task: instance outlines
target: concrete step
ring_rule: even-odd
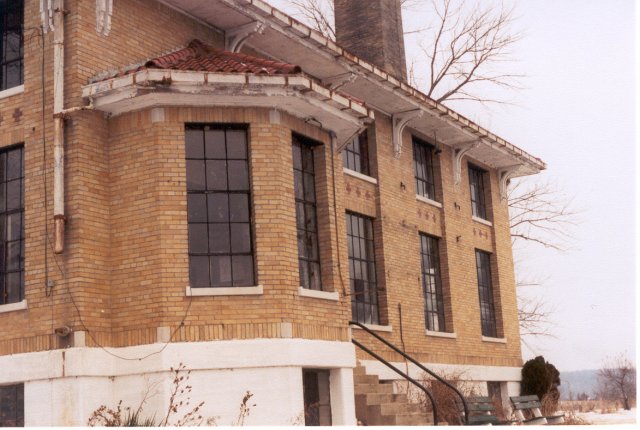
[[[354,383],[357,384],[375,384],[379,383],[379,380],[378,376],[374,375],[361,375],[355,376],[354,374]]]
[[[384,393],[393,394],[393,386],[390,384],[374,384],[354,384],[354,392],[356,395],[361,394],[368,394],[373,393],[382,394]]]
[[[366,375],[366,368],[363,366],[356,366],[353,370],[354,379],[356,376]]]
[[[371,405],[387,403],[396,402],[402,402],[406,401],[406,394],[375,393],[367,393],[365,394],[356,394],[356,400],[361,399],[367,405]]]

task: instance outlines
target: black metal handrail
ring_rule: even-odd
[[[361,323],[354,321],[350,321],[348,325],[354,325],[360,328],[393,350],[431,376],[452,390],[460,399],[462,403],[464,411],[464,421],[467,426],[469,423],[469,411],[467,401],[459,390],[454,386],[429,369],[385,339]],[[402,376],[410,382],[422,389],[431,401],[433,409],[434,421],[434,425],[437,425],[437,409],[435,401],[431,393],[426,388],[375,353],[367,348],[356,340],[352,339],[354,344]]]

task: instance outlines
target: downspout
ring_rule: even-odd
[[[53,44],[54,66],[53,93],[54,141],[53,145],[54,169],[53,197],[54,201],[54,253],[61,254],[64,250],[65,217],[64,174],[64,12],[64,0],[55,0],[53,23]]]

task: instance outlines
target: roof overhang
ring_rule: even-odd
[[[339,143],[346,142],[368,122],[372,121],[374,117],[373,111],[362,104],[327,89],[305,76],[264,75],[200,72],[173,70],[148,69],[83,86],[83,97],[91,99],[94,109],[117,115],[132,111],[155,107],[178,106],[225,107],[255,107],[276,109],[308,121],[320,124],[325,130],[335,132]]]
[[[512,177],[533,174],[546,168],[545,163],[448,108],[434,101],[422,93],[375,66],[349,53],[332,41],[261,0],[156,0],[227,33],[256,21],[264,24],[263,32],[248,39],[246,45],[264,55],[289,63],[302,65],[304,70],[328,85],[338,83],[341,92],[354,96],[379,111],[392,117],[413,111],[421,111],[423,115],[416,115],[403,124],[428,138],[436,133],[438,142],[454,148],[473,142],[479,143],[465,153],[470,157],[499,170],[509,169]]]

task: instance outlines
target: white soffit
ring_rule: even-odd
[[[374,117],[373,111],[362,104],[330,91],[305,76],[261,75],[230,73],[219,73],[150,69],[94,83],[83,87],[83,97],[91,99],[95,109],[116,115],[132,111],[162,106],[239,107],[255,107],[277,109],[291,114],[304,120],[312,119],[321,124],[324,129],[334,131],[340,143],[344,143]]]
[[[425,112],[421,117],[411,120],[407,126],[428,137],[432,137],[435,130],[439,142],[453,147],[474,140],[483,143],[467,154],[492,167],[499,168],[522,164],[517,175],[535,173],[546,168],[545,163],[433,100],[378,68],[343,50],[340,46],[261,0],[156,0],[224,31],[257,21],[268,24],[263,34],[252,37],[247,41],[247,45],[264,55],[287,63],[300,65],[305,72],[323,81],[353,72],[358,78],[344,84],[339,90],[364,101],[368,105],[388,115],[419,109]]]

